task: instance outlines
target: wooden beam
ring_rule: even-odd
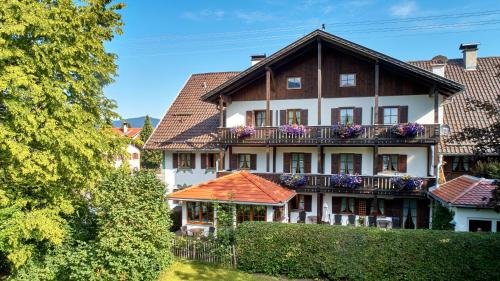
[[[276,156],[277,158],[276,153],[276,146],[271,147],[273,148],[273,173],[276,173]]]
[[[270,172],[270,148],[268,144],[266,147],[266,172]]]
[[[320,39],[318,39],[317,46],[317,60],[318,66],[317,73],[318,77],[317,78],[318,96],[317,107],[318,105],[317,111],[318,113],[317,120],[318,118],[317,125],[321,125],[321,110],[322,90],[322,44]]]
[[[218,168],[218,171],[223,171],[225,169],[224,152],[224,148],[221,144],[219,147],[219,164],[217,168]]]
[[[270,106],[271,88],[271,70],[270,68],[266,68],[266,126],[271,126],[270,121]]]
[[[377,175],[377,170],[378,154],[378,147],[376,144],[373,148],[373,176]]]
[[[232,171],[231,163],[232,159],[231,160],[232,156],[232,146],[229,146],[228,149],[228,155],[229,169],[227,169]]]
[[[433,86],[434,104],[434,123],[437,124],[439,123],[439,95],[436,86]]]
[[[223,105],[223,98],[221,94],[219,97],[219,104],[220,118],[219,127],[223,127],[224,122]]]
[[[377,124],[379,119],[378,120],[379,109],[378,111],[379,103],[379,65],[378,60],[375,64],[374,75],[374,118],[373,123],[376,124]]]
[[[321,221],[323,210],[323,193],[318,193],[317,198],[317,224],[321,224],[323,222]]]
[[[323,146],[318,145],[318,165],[317,172],[321,174],[324,173],[324,167]]]

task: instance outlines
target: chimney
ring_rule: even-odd
[[[432,73],[436,74],[443,77],[445,76],[445,71],[446,65],[448,60],[446,56],[441,55],[437,55],[431,59],[431,69]]]
[[[252,66],[258,63],[264,59],[266,58],[266,54],[258,54],[254,55],[251,55],[251,64]]]
[[[127,134],[128,130],[128,126],[127,122],[124,121],[122,125],[122,129],[124,134]]]
[[[479,43],[469,43],[467,44],[461,44],[459,48],[463,52],[463,56],[464,68],[467,70],[476,70],[477,62],[477,52]]]

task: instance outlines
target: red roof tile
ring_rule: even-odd
[[[483,207],[487,204],[492,196],[491,191],[496,188],[492,180],[465,175],[464,175],[443,184],[431,191],[431,194],[446,203],[453,205]]]
[[[124,133],[123,128],[112,128],[113,132],[114,132],[122,136],[128,136],[126,137],[134,138],[138,136],[142,130],[142,128],[128,128],[126,134]]]
[[[256,175],[244,171],[240,171],[225,176],[172,193],[169,196],[170,199],[185,200],[199,200],[222,201],[228,201],[248,203],[271,204],[284,204],[295,195],[295,191],[290,190],[276,184]]]

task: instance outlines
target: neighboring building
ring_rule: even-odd
[[[367,217],[382,217],[389,226],[407,228],[427,228],[429,224],[429,201],[427,197],[428,187],[435,185],[441,158],[438,149],[441,139],[441,128],[455,96],[465,88],[462,84],[322,31],[316,30],[267,58],[260,56],[252,59],[252,66],[243,72],[231,72],[196,74],[191,76],[146,144],[146,148],[163,150],[163,175],[168,187],[168,193],[241,170],[245,170],[277,184],[281,183],[280,174],[306,174],[307,183],[293,188],[297,195],[287,203],[287,222],[319,222],[325,218],[331,223],[352,224],[352,217],[358,223]],[[425,130],[410,138],[398,137],[391,133],[392,125],[418,121]],[[338,136],[331,125],[348,123],[361,124],[365,129],[357,138],[343,138]],[[354,188],[332,186],[331,174],[360,174],[361,186]],[[390,180],[403,175],[422,178],[423,184],[419,188],[408,190],[396,188]],[[287,124],[305,125],[307,131],[300,136],[281,132],[280,127]],[[230,128],[243,125],[255,127],[255,134],[245,138],[238,137]],[[466,75],[482,74],[470,70]],[[426,62],[413,63],[425,67]],[[306,219],[299,218],[305,211]],[[176,199],[178,191],[170,196]],[[473,82],[466,87],[476,87]],[[483,67],[480,59],[478,69]]]
[[[112,131],[119,135],[130,138],[131,142],[127,146],[127,151],[128,155],[127,160],[131,170],[136,171],[140,170],[140,150],[137,146],[133,144],[132,140],[138,139],[143,128],[129,128],[127,123],[125,121],[121,128],[113,128]],[[120,157],[115,160],[115,167],[118,167],[122,165],[124,158]]]
[[[469,231],[474,232],[478,231],[489,232],[500,232],[500,213],[496,212],[491,206],[488,206],[489,201],[492,197],[492,193],[496,185],[493,180],[464,175],[445,183],[436,188],[432,189],[428,194],[439,203],[448,208],[454,212],[454,219],[450,223],[455,225],[455,231]]]

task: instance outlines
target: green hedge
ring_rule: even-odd
[[[274,275],[284,275],[294,278],[324,278],[333,280],[500,280],[500,234],[476,233],[458,233],[446,231],[420,230],[387,230],[372,228],[357,228],[337,226],[270,223],[243,223],[237,228],[236,241],[237,245],[238,267],[243,270]]]

